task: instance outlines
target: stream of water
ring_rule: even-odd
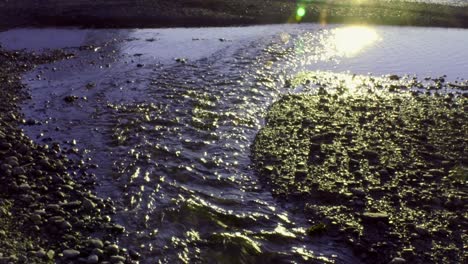
[[[303,24],[225,28],[110,30],[46,29],[17,29],[0,33],[0,42],[5,48],[36,50],[61,48],[76,55],[74,59],[43,66],[23,77],[33,97],[22,106],[27,119],[37,120],[38,124],[24,127],[29,136],[40,142],[58,141],[72,150],[73,144],[65,144],[74,139],[90,160],[99,165],[92,171],[99,184],[96,188],[98,195],[112,199],[118,210],[113,219],[127,229],[119,241],[122,246],[139,251],[142,255],[142,263],[196,262],[207,263],[351,263],[357,261],[352,252],[339,238],[326,236],[313,239],[304,234],[309,224],[303,215],[301,201],[281,201],[272,196],[264,179],[259,179],[254,173],[250,159],[250,146],[262,124],[269,105],[283,94],[292,92],[285,87],[290,77],[301,71],[318,70],[349,74],[372,74],[376,76],[390,74],[439,77],[445,75],[452,82],[463,82],[468,76],[468,30],[433,28],[365,27],[326,26]],[[65,101],[66,97],[73,98],[73,103]]]

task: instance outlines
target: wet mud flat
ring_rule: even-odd
[[[239,1],[199,0],[157,1],[142,0],[134,1],[121,0],[105,1],[77,0],[73,1],[51,0],[46,1],[22,0],[15,1],[1,1],[0,6],[0,26],[5,28],[31,26],[80,26],[106,28],[180,26],[225,26],[282,23],[311,22],[324,24],[335,23],[352,23],[419,26],[468,27],[468,9],[466,5],[462,6],[400,1],[342,1],[289,1],[281,0],[251,1],[247,0]],[[300,7],[304,8],[305,16],[297,17],[296,11]]]
[[[34,142],[19,129],[20,125],[33,125],[34,121],[24,119],[18,108],[18,104],[29,96],[21,81],[21,74],[41,64],[69,58],[74,56],[62,51],[56,51],[37,55],[33,53],[4,51],[0,50],[0,182],[0,263],[68,263],[76,261],[83,263],[109,263],[130,262],[138,257],[138,252],[128,252],[115,244],[118,235],[124,232],[124,228],[110,221],[114,211],[113,202],[96,196],[89,190],[93,189],[95,176],[87,172],[93,165],[80,158],[79,151],[71,146],[63,148],[58,143],[40,144]]]
[[[284,96],[270,107],[265,126],[258,134],[252,148],[255,166],[263,181],[270,186],[275,196],[288,202],[301,204],[312,224],[307,233],[314,238],[324,234],[340,236],[348,242],[364,263],[463,263],[467,261],[465,249],[468,243],[467,230],[467,194],[466,183],[468,174],[467,161],[467,103],[466,84],[447,84],[443,77],[419,81],[415,78],[402,79],[394,75],[383,79],[366,76],[337,75],[324,72],[310,72],[297,75],[291,82],[291,87],[301,87],[301,93]]]

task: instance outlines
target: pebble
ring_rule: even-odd
[[[61,229],[66,230],[70,230],[72,229],[72,225],[67,221],[64,221],[60,223],[60,225]]]
[[[54,250],[49,250],[48,249],[47,254],[48,259],[52,260],[53,258],[54,260],[55,252]]]
[[[41,215],[37,214],[32,214],[30,218],[31,221],[35,223],[34,224],[38,225],[41,224],[42,220],[42,219]]]
[[[406,260],[404,258],[396,257],[392,259],[389,264],[401,264],[406,263]]]
[[[111,263],[117,264],[115,263],[121,263],[125,262],[125,258],[121,256],[113,255],[115,256],[111,256],[110,259]]]
[[[104,246],[103,242],[99,239],[89,239],[88,242],[88,244],[94,248],[103,248]]]
[[[388,214],[380,212],[366,212],[362,214],[362,218],[363,220],[376,221],[388,221]]]
[[[108,245],[105,249],[106,253],[110,255],[115,255],[119,253],[119,247],[115,244],[110,244],[112,245]]]
[[[99,257],[97,255],[93,254],[91,255],[87,258],[86,263],[91,264],[98,263],[99,261]]]
[[[72,249],[67,249],[62,252],[64,258],[67,259],[73,259],[79,256],[80,255],[80,251]]]
[[[47,253],[42,249],[40,249],[40,250],[36,252],[36,256],[39,258],[45,258],[47,257]]]
[[[95,209],[96,205],[94,202],[89,199],[85,198],[83,201],[82,205],[85,210],[89,212],[89,211],[93,211],[91,210]]]
[[[138,260],[140,257],[140,253],[136,251],[131,249],[132,250],[128,250],[130,251],[128,252],[130,256],[133,260]]]

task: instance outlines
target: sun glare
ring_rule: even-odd
[[[353,26],[349,27],[339,28],[334,31],[332,36],[330,45],[334,45],[337,54],[348,57],[352,57],[356,55],[366,47],[371,45],[379,40],[379,37],[375,29],[369,27],[363,26]]]

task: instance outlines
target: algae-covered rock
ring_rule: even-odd
[[[362,257],[365,263],[388,263],[403,253],[405,248],[415,249],[403,257],[407,260],[437,263],[455,263],[464,260],[463,249],[467,244],[467,237],[457,231],[467,229],[467,222],[457,222],[447,226],[449,219],[457,219],[463,215],[463,202],[466,198],[466,148],[468,141],[468,116],[466,112],[467,98],[461,91],[455,91],[453,96],[421,92],[421,88],[411,90],[411,85],[403,89],[404,78],[377,79],[365,77],[351,77],[322,73],[300,74],[290,85],[301,85],[305,94],[290,94],[284,96],[270,107],[265,126],[258,134],[252,147],[253,159],[257,172],[277,198],[286,198],[290,201],[305,202],[304,209],[312,222],[336,222],[340,231]],[[443,232],[425,232],[423,240],[415,228],[409,228],[409,224],[424,226],[424,230],[446,230]],[[392,89],[397,81],[400,88],[396,90]],[[308,233],[321,230],[311,227]]]

